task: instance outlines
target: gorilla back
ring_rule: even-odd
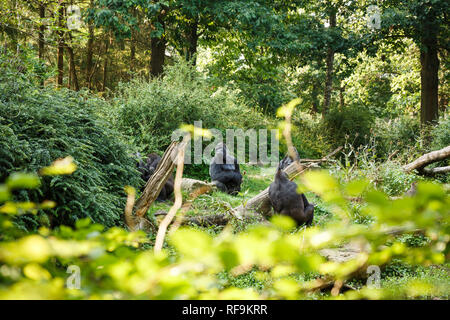
[[[303,224],[310,225],[313,219],[314,205],[309,204],[304,194],[297,193],[297,184],[289,179],[286,173],[278,166],[274,181],[269,187],[269,195],[270,201],[275,211],[280,214],[289,216],[295,220],[299,226]]]
[[[236,194],[240,191],[240,187],[242,182],[242,177],[237,159],[230,155],[227,149],[225,144],[219,143],[215,149],[215,156],[211,161],[209,171],[212,183],[216,185],[221,191],[226,192],[230,194]]]

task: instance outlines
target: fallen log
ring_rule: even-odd
[[[421,173],[425,173],[424,167],[432,163],[443,160],[449,158],[450,158],[450,146],[445,147],[445,148],[428,153],[423,155],[414,161],[402,167],[405,172],[409,172],[416,169],[417,170]]]
[[[199,180],[188,178],[184,178],[182,179],[181,188],[182,190],[188,192],[192,192],[200,188],[206,188],[210,191],[217,187],[214,184],[206,182]]]
[[[450,166],[445,166],[445,167],[427,168],[422,169],[424,170],[424,171],[427,175],[431,175],[442,174],[450,172]]]

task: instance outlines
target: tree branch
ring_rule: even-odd
[[[440,150],[433,151],[424,155],[423,155],[414,161],[404,166],[403,165],[403,170],[407,172],[417,169],[419,172],[422,171],[427,172],[422,169],[426,166],[426,165],[449,158],[450,156],[450,146],[448,146]]]

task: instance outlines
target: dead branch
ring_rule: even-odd
[[[423,155],[414,161],[404,166],[403,165],[403,170],[407,172],[409,172],[416,169],[420,172],[425,172],[424,167],[431,163],[432,163],[446,159],[450,157],[450,146],[448,146],[440,150],[433,151],[429,153]]]
[[[387,160],[390,161],[393,157],[399,153],[399,150],[395,150],[394,152],[389,155]]]
[[[125,208],[125,222],[128,227],[130,231],[142,230],[146,232],[152,232],[156,230],[156,226],[149,220],[144,217],[138,217],[133,214],[133,208],[135,201],[135,192],[134,188],[130,188],[127,192],[127,200]]]
[[[426,173],[424,174],[431,175],[442,174],[450,172],[450,166],[447,166],[443,167],[429,168],[425,168],[422,170]]]
[[[151,205],[157,198],[167,180],[173,172],[174,165],[174,160],[178,153],[179,148],[184,149],[185,145],[184,140],[181,144],[173,141],[166,150],[154,173],[147,182],[145,188],[137,202],[136,205],[134,205],[135,195],[129,193],[127,199],[127,204],[125,210],[125,220],[126,224],[131,231],[143,230],[147,232],[154,231],[158,228],[149,220],[145,218],[145,215]],[[134,211],[131,209],[134,207]]]
[[[165,217],[159,226],[155,242],[154,249],[155,253],[160,252],[162,248],[167,228],[173,219],[178,210],[182,204],[182,200],[181,187],[184,163],[185,148],[187,143],[190,139],[190,133],[184,137],[182,142],[179,147],[175,149],[176,153],[177,168],[176,173],[174,185],[175,201],[169,212]],[[158,165],[155,173],[152,177],[148,182],[145,189],[147,188],[153,177],[157,175],[159,169],[163,168],[164,164],[163,162],[164,160],[164,156]],[[165,178],[164,182],[159,188],[158,193],[168,178],[171,171],[167,170],[162,172],[162,177]],[[172,157],[165,160],[170,161],[169,167],[173,169],[173,159],[176,159]],[[155,200],[158,194],[154,197],[153,201]],[[165,155],[166,157],[167,150],[166,151]],[[147,211],[148,207],[147,208],[144,213]]]
[[[178,143],[178,142],[173,141],[166,150],[154,173],[147,182],[144,190],[141,196],[138,200],[135,207],[135,215],[138,217],[143,217],[146,213],[151,205],[157,198],[161,190],[172,173],[175,164],[173,160],[177,155],[179,149],[184,149],[184,145]]]
[[[214,184],[205,182],[204,181],[188,178],[184,178],[183,177],[181,186],[182,190],[189,192],[192,192],[200,188],[206,188],[210,189],[207,192],[211,191],[215,186]]]

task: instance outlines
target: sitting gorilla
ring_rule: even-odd
[[[295,161],[300,161],[300,157],[297,149],[294,147],[295,156],[296,156],[295,160],[287,153],[285,157],[280,161],[280,168],[284,170],[287,167]],[[312,210],[314,210],[314,209],[313,205],[310,205],[305,195],[303,193],[302,195],[303,201],[305,206],[304,206],[306,211],[308,207],[308,206],[312,206]]]
[[[154,173],[161,159],[159,155],[152,153],[148,155],[146,161],[144,162],[139,153],[137,155],[139,159],[138,169],[141,173],[141,177],[146,183]],[[174,178],[172,174],[168,179],[162,189],[157,199],[159,201],[164,201],[168,199],[173,192],[174,188]],[[142,189],[146,187],[144,186]]]
[[[231,194],[235,195],[240,191],[240,187],[242,182],[242,177],[239,166],[237,162],[237,159],[230,155],[225,144],[219,143],[215,149],[215,156],[211,161],[209,171],[212,183],[216,185],[221,191]]]
[[[297,193],[297,184],[294,182],[289,180],[288,175],[281,169],[281,161],[278,167],[274,181],[269,187],[269,195],[270,201],[275,211],[280,214],[289,216],[295,220],[298,225],[305,224],[309,226],[312,222],[314,214],[314,206],[308,202],[304,194]]]
[[[296,159],[292,159],[288,152],[285,157],[280,161],[280,166],[283,171],[286,167],[287,167],[292,163],[295,161],[300,161],[300,157],[298,152],[296,148],[294,146],[295,156],[296,154]]]

